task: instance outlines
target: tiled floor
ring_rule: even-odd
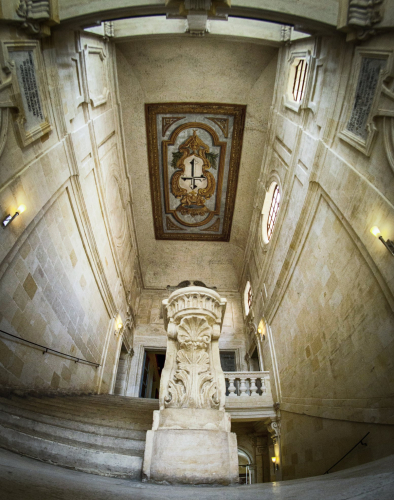
[[[288,500],[394,500],[394,455],[374,462],[328,475],[298,480],[247,486],[223,487],[162,486],[81,473],[47,464],[0,449],[0,499],[5,500],[121,500],[168,500]]]

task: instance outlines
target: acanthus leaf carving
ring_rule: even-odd
[[[167,395],[165,398],[165,407],[190,408],[218,408],[219,402],[216,383],[210,369],[210,360],[208,351],[212,335],[212,328],[209,324],[206,319],[196,316],[189,316],[183,318],[177,328],[177,337],[179,348],[176,358],[177,366],[174,374],[168,385]]]

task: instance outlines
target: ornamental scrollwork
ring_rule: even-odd
[[[267,428],[269,433],[270,433],[273,443],[276,444],[280,437],[281,429],[281,422],[278,418],[278,420],[272,420],[270,424],[269,424]]]
[[[57,3],[51,2],[51,0],[20,0],[15,12],[22,21],[21,28],[27,31],[27,33],[40,37],[49,36],[50,32],[49,24],[53,24],[58,22],[58,10]]]
[[[206,200],[213,196],[215,192],[216,182],[214,177],[208,170],[212,167],[216,169],[216,161],[218,154],[209,153],[209,147],[197,136],[197,130],[193,130],[193,135],[186,140],[173,155],[172,166],[177,169],[171,179],[171,190],[174,196],[180,200],[180,205],[175,209],[183,215],[191,215],[192,217],[208,215],[210,211],[205,205]]]

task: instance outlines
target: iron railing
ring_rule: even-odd
[[[64,353],[51,348],[28,340],[9,333],[0,329],[0,332],[4,334],[14,338],[18,340],[42,349],[43,349],[43,354],[52,353],[66,357],[73,360],[76,362],[80,362],[94,366],[97,368],[101,365],[100,364],[70,355],[71,354]]]
[[[371,433],[369,432],[354,446],[339,460],[323,474],[326,474],[331,470],[337,465],[348,455],[360,444],[363,446],[367,446],[367,443],[363,443],[363,440]]]

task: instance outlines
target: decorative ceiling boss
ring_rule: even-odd
[[[225,241],[229,241],[236,193],[242,145],[246,106],[242,105],[191,103],[166,103],[162,104],[146,104],[146,117],[150,180],[156,239]]]

